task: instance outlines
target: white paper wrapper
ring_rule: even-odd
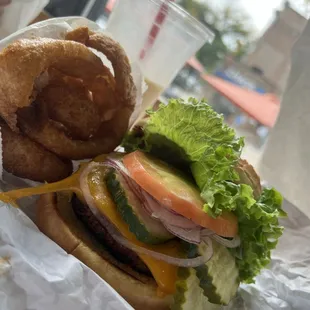
[[[110,310],[121,310],[132,309],[112,288],[92,271],[72,256],[67,254],[56,244],[39,232],[35,225],[28,219],[22,211],[13,208],[2,203],[0,207],[0,310],[7,310],[63,310],[71,309],[78,310],[92,309],[97,310],[103,309]]]
[[[72,256],[65,253],[60,247],[38,231],[38,230],[22,211],[0,204],[0,310],[38,310],[45,309],[62,310],[73,309],[78,310],[94,309],[117,310],[131,309],[113,289],[89,269]],[[289,203],[285,202],[283,207],[288,213],[288,219],[284,220],[285,232],[272,256],[272,262],[269,270],[264,270],[253,285],[241,285],[238,297],[227,307],[219,307],[219,310],[310,310],[310,274],[309,270],[310,254],[309,238],[310,234],[310,220]]]
[[[114,309],[122,310],[131,308],[110,286],[89,269],[72,256],[67,254],[56,244],[40,232],[29,218],[21,211],[0,203],[0,310],[37,310],[46,309],[65,310],[70,309],[81,310]],[[237,298],[227,307],[218,307],[227,310],[276,310],[280,309],[287,310],[293,309],[304,310],[310,310],[310,248],[308,238],[310,234],[310,220],[303,214],[290,204],[285,201],[284,208],[288,213],[288,219],[284,220],[285,232],[272,256],[273,259],[269,270],[264,270],[254,285],[241,285]],[[77,18],[61,18],[42,22],[22,30],[0,42],[0,49],[18,38],[25,37],[41,36],[61,39],[66,32],[80,25],[86,25],[96,31],[100,31],[97,25],[85,19]],[[4,173],[6,183],[0,187],[4,190],[14,187],[25,187],[29,182]],[[33,210],[34,198],[22,200],[22,208],[30,218],[34,218]],[[143,93],[143,79],[137,67],[133,64],[134,77],[139,87],[139,94]]]

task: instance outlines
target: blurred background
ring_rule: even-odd
[[[304,28],[310,12],[310,0],[285,1],[281,0],[255,1],[241,0],[176,0],[176,2],[214,32],[215,38],[212,44],[207,43],[198,52],[195,57],[190,58],[159,100],[165,103],[171,98],[193,96],[199,98],[206,98],[216,111],[223,114],[225,121],[236,129],[237,134],[245,137],[246,141],[244,156],[255,166],[258,162],[266,139],[276,120],[279,110],[281,100],[290,68],[290,54],[292,47]],[[50,0],[43,13],[38,16],[35,21],[51,17],[79,15],[87,17],[97,23],[104,28],[116,1],[112,0],[65,0]]]

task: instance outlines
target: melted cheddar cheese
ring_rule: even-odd
[[[90,191],[95,201],[97,209],[114,224],[125,238],[136,245],[147,249],[174,257],[178,257],[181,251],[179,242],[173,241],[160,245],[147,245],[137,240],[133,233],[129,231],[128,225],[124,222],[116,208],[116,207],[109,194],[104,180],[105,168],[101,167],[99,168],[95,168],[89,175],[89,179],[88,179]],[[146,255],[138,254],[141,259],[149,268],[161,291],[168,294],[174,293],[177,274],[177,267],[169,264],[163,261],[160,261]]]
[[[123,220],[118,212],[116,207],[109,194],[104,180],[106,169],[105,167],[97,167],[88,175],[89,188],[98,210],[116,226],[121,234],[132,243],[143,248],[174,257],[180,257],[181,250],[180,243],[173,240],[161,245],[147,245],[137,240],[133,233],[130,232],[128,226]],[[54,192],[66,191],[70,190],[76,193],[80,199],[84,200],[79,184],[79,180],[84,164],[82,167],[73,175],[61,181],[36,187],[15,190],[4,193],[0,193],[0,200],[11,204],[16,207],[18,207],[16,200],[23,197],[47,193]],[[178,267],[169,264],[163,261],[157,260],[147,255],[138,254],[141,259],[148,267],[158,285],[160,295],[173,294],[175,290],[175,284],[177,277],[177,271]]]

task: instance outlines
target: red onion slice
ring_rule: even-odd
[[[124,246],[140,254],[148,255],[158,260],[164,261],[169,264],[181,267],[197,267],[202,265],[207,262],[211,258],[213,254],[213,250],[211,241],[208,243],[206,239],[205,241],[208,245],[207,250],[203,255],[195,258],[187,259],[177,258],[173,257],[160,253],[152,251],[134,244],[120,235],[113,235],[113,238],[119,243]]]
[[[164,222],[174,226],[180,227],[186,229],[197,229],[198,225],[194,223],[190,220],[186,218],[181,215],[171,211],[161,204],[150,195],[144,191],[143,190],[143,194],[145,198],[148,202],[148,204],[152,211],[152,216],[157,218]]]
[[[215,232],[209,229],[205,228],[203,228],[201,232],[201,236],[204,237],[210,237],[208,236],[212,237],[215,233]]]
[[[237,248],[241,243],[240,237],[238,236],[237,236],[230,240],[222,237],[216,234],[215,234],[211,236],[211,238],[224,246],[228,248]]]
[[[104,163],[106,166],[110,166],[128,177],[130,177],[129,173],[125,166],[123,164],[120,158],[120,155],[116,154],[113,155],[115,156],[111,155],[110,155]]]
[[[201,232],[201,236],[202,240],[209,237],[216,241],[217,242],[228,248],[234,248],[238,247],[241,243],[240,237],[238,236],[237,236],[230,240],[222,237],[216,234],[212,231],[207,229],[203,229]]]
[[[162,222],[164,226],[170,233],[183,240],[189,243],[196,244],[200,244],[202,239],[201,238],[201,228],[195,229],[186,229],[184,228],[171,225],[165,222]]]
[[[142,204],[148,214],[153,217],[159,220],[168,231],[175,236],[185,241],[190,243],[197,244],[201,243],[201,233],[202,227],[198,226],[194,224],[190,221],[184,218],[180,215],[172,213],[147,193],[140,190],[140,195],[143,195],[145,199],[145,203]]]
[[[131,242],[122,236],[112,223],[107,220],[100,212],[97,208],[95,204],[94,200],[90,192],[88,181],[88,175],[94,168],[105,165],[101,163],[92,162],[88,164],[88,165],[81,174],[80,179],[80,186],[84,196],[85,201],[94,215],[100,222],[109,232],[116,242],[134,251],[139,254],[146,255],[150,256],[158,260],[164,261],[169,264],[181,267],[197,267],[205,263],[211,258],[213,254],[212,243],[210,239],[206,238],[204,240],[208,246],[206,251],[204,255],[189,259],[185,259],[173,257],[144,248],[136,245]]]

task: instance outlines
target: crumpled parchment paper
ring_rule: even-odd
[[[0,310],[66,310],[70,309],[79,310],[99,310],[103,309],[110,310],[126,310],[132,309],[112,288],[91,270],[80,262],[74,257],[69,255],[56,244],[41,233],[29,218],[20,210],[1,203],[0,208]]]
[[[132,309],[110,286],[87,267],[72,256],[67,254],[56,244],[40,232],[29,218],[34,219],[33,207],[34,198],[22,200],[21,206],[23,211],[13,208],[0,202],[0,310],[65,310],[70,309],[81,310],[92,309],[121,310]],[[235,309],[240,310],[310,310],[310,219],[285,200],[284,208],[288,214],[288,218],[281,221],[285,228],[284,234],[280,239],[277,249],[272,253],[272,262],[269,269],[263,270],[262,274],[257,277],[255,285],[241,285],[237,298],[227,307],[218,307],[227,310]],[[79,18],[58,18],[39,23],[20,31],[0,42],[0,49],[18,38],[39,35],[55,38],[55,36],[62,38],[65,32],[80,25],[85,25],[99,32],[97,25],[85,19]],[[2,190],[36,184],[4,173],[4,181],[1,185]],[[143,80],[142,76],[134,74],[138,85]],[[140,85],[140,95],[144,87]],[[138,70],[133,64],[133,71]]]
[[[39,310],[43,309],[64,310],[71,309],[80,310],[89,309],[122,310],[131,308],[111,287],[88,268],[72,256],[67,254],[56,244],[40,232],[29,218],[21,211],[0,203],[0,310]],[[309,244],[310,228],[310,220],[292,205],[285,200],[284,207],[289,216],[281,222],[286,228],[277,248],[273,253],[270,269],[264,270],[257,278],[255,284],[247,285],[241,285],[238,297],[227,307],[223,307],[223,310],[310,310],[310,248]]]
[[[310,244],[309,240],[310,234],[310,219],[285,199],[283,209],[288,213],[288,217],[280,222],[285,228],[283,235],[280,239],[276,249],[272,253],[272,261],[268,269],[264,270],[256,279],[256,283],[249,285],[241,285],[240,290],[240,294],[244,300],[244,305],[241,309],[248,310],[310,310]]]

